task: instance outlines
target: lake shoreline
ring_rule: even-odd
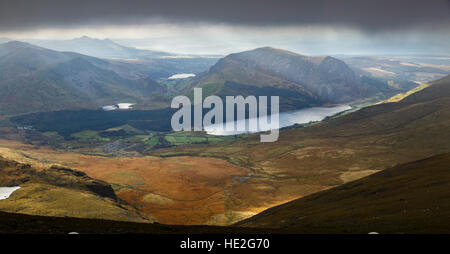
[[[258,133],[272,130],[273,129],[281,129],[293,126],[297,124],[306,124],[312,122],[316,122],[321,121],[326,118],[348,110],[352,109],[352,106],[348,105],[337,105],[339,106],[325,107],[314,107],[290,111],[283,112],[279,113],[279,124],[278,128],[273,128],[259,129],[256,131],[249,131],[248,129],[249,121],[254,121],[259,122],[260,120],[267,121],[267,117],[271,118],[271,115],[263,118],[257,117],[257,118],[238,120],[233,121],[235,126],[247,126],[246,130],[230,131],[224,131],[223,126],[227,123],[219,124],[214,124],[209,126],[205,126],[204,129],[207,134],[211,135],[224,136],[246,134]]]

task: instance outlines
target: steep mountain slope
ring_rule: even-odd
[[[259,90],[269,87],[273,90],[260,92],[269,95],[280,95],[282,102],[287,99],[284,90],[293,93],[293,97],[297,97],[299,101],[288,102],[284,104],[293,104],[294,108],[331,103],[345,103],[374,96],[379,93],[390,95],[405,88],[392,87],[377,79],[364,80],[357,76],[343,61],[330,57],[310,57],[283,50],[267,47],[229,55],[221,60],[206,73],[196,79],[193,83],[193,87],[203,87],[208,94],[231,95],[235,90],[249,96],[249,86]]]
[[[0,201],[0,210],[4,211],[37,215],[56,216],[60,217],[67,216],[85,218],[99,218],[140,222],[151,222],[151,220],[144,218],[132,207],[117,198],[111,186],[104,182],[91,178],[82,172],[57,166],[53,166],[49,168],[34,168],[27,164],[22,164],[11,160],[7,160],[0,157],[0,186],[20,186],[21,188],[13,192],[9,198]]]
[[[132,59],[149,59],[164,56],[169,56],[174,55],[169,53],[157,51],[136,49],[137,48],[123,46],[109,39],[97,39],[85,36],[69,40],[27,40],[31,43],[42,47],[58,51],[69,51],[100,58],[109,58]]]
[[[0,45],[0,66],[2,67],[0,70],[0,76],[2,81],[12,79],[18,76],[23,76],[40,69],[52,63],[62,62],[71,58],[71,56],[59,52],[48,50],[26,43],[16,41],[12,41]]]
[[[448,233],[450,226],[450,153],[449,153],[405,164],[398,165],[394,167],[356,181],[328,190],[321,192],[269,209],[253,217],[238,223],[238,226],[278,228],[285,232],[296,233],[366,233],[375,231],[381,233]]]
[[[439,134],[435,130],[448,126],[450,120],[446,117],[450,112],[450,76],[434,81],[427,87],[406,97],[400,101],[395,103],[387,103],[365,108],[352,114],[330,121],[327,125],[323,125],[316,130],[323,131],[325,130],[333,131],[334,135],[344,136],[348,136],[348,130],[351,129],[350,135],[365,135],[381,133],[397,133],[404,136],[407,132],[414,131],[418,134]],[[324,131],[323,135],[331,134],[327,131]]]
[[[70,108],[97,108],[102,105],[120,102],[120,100],[127,100],[133,102],[143,101],[155,93],[164,93],[165,87],[148,78],[136,79],[128,79],[118,75],[113,71],[110,63],[103,60],[74,53],[66,53],[49,50],[25,43],[13,41],[0,45],[0,113],[9,114],[15,114],[39,111],[59,110]]]

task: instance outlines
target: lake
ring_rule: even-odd
[[[103,110],[106,111],[111,111],[119,109],[126,110],[132,109],[132,106],[136,104],[132,103],[117,103],[119,104],[111,105],[107,105],[102,107]]]
[[[117,110],[120,106],[114,105],[116,110],[109,110],[104,108],[103,110],[68,110],[45,112],[33,113],[12,117],[11,121],[20,126],[32,126],[32,128],[41,132],[48,132],[55,131],[64,137],[69,138],[71,134],[86,130],[100,131],[124,125],[129,125],[136,129],[160,132],[169,132],[172,130],[171,123],[171,118],[176,110],[170,108],[150,110],[133,110],[132,107],[128,110]],[[326,117],[352,108],[346,104],[342,106],[328,107],[317,107],[285,112],[279,114],[281,128],[291,126],[295,124],[301,124],[313,121],[321,121]],[[207,133],[214,135],[232,135],[241,134],[246,132],[225,132],[214,129],[214,125],[203,127]],[[131,103],[121,107],[126,109]],[[261,132],[266,130],[257,130]],[[243,121],[236,121],[237,123]]]
[[[347,105],[339,105],[341,106],[325,107],[316,107],[286,112],[279,113],[279,128],[282,128],[292,126],[296,124],[303,124],[311,122],[320,121],[324,119],[325,117],[334,115],[341,112],[351,109],[351,106]],[[234,135],[246,133],[255,133],[264,131],[268,131],[271,129],[258,129],[258,131],[224,131],[220,125],[213,124],[209,126],[204,127],[206,132],[211,135],[217,135],[221,136]],[[258,118],[234,121],[236,125],[240,125],[247,124],[248,126],[248,121],[258,121]],[[262,120],[268,120],[265,116]]]

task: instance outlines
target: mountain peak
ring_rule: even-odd
[[[268,46],[263,46],[265,47],[260,47],[253,50],[258,50],[271,51],[275,51],[280,50],[280,49]]]
[[[11,46],[20,47],[18,46],[25,47],[31,47],[34,45],[25,42],[14,40],[13,41],[9,41],[5,43],[4,44],[4,45]]]
[[[108,38],[102,39],[91,37],[85,35],[74,39],[75,40],[89,41],[104,42],[108,42],[115,43],[115,42]]]
[[[285,52],[294,53],[286,50],[281,49],[268,46],[265,46],[263,47],[256,48],[252,50],[246,51],[244,52],[259,52],[257,51],[262,52]]]
[[[266,46],[264,47],[256,48],[255,49],[237,53],[232,54],[229,56],[248,56],[252,57],[261,56],[294,56],[298,57],[307,58],[308,57],[297,53],[282,49]]]
[[[1,44],[0,45],[0,55],[3,55],[13,51],[24,49],[38,49],[39,47],[33,45],[25,42],[19,41],[8,41],[8,42]]]
[[[90,40],[96,40],[96,38],[93,38],[85,35],[77,38],[74,39]]]

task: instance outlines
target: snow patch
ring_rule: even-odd
[[[14,187],[0,187],[0,200],[6,199],[9,198],[9,197],[12,193],[18,189],[22,188],[20,186],[16,186]]]

